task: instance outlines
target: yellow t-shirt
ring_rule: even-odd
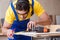
[[[16,18],[12,9],[11,6],[9,6],[6,13],[5,17],[5,21],[11,24],[15,21],[13,20],[16,20]],[[34,1],[34,11],[37,16],[43,15],[41,14],[45,11],[44,10],[40,4],[40,3],[35,0]],[[30,11],[28,12],[28,16],[25,18],[28,19],[30,18],[32,13],[31,14],[32,8],[30,5]],[[23,20],[19,17],[21,16],[17,14],[20,21],[21,20]],[[33,1],[29,0],[30,4],[32,4],[32,2]],[[15,6],[16,0],[14,3],[14,8]]]

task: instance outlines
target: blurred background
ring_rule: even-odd
[[[57,24],[57,25],[60,25],[60,0],[36,0],[39,1],[39,3],[41,3],[42,6],[43,6],[44,9],[45,9],[45,11],[49,14],[52,20],[52,24]],[[5,13],[7,9],[10,1],[10,0],[0,0],[0,28],[2,25],[3,24],[3,20],[5,16]],[[36,15],[35,14],[31,17],[31,20],[36,20],[37,19],[37,17],[35,17]],[[6,37],[2,37],[2,36],[0,36],[0,40],[5,40],[6,39],[7,40]],[[1,30],[0,30],[0,33],[1,33]],[[15,1],[15,0],[14,0]],[[5,38],[5,39],[4,38]]]
[[[58,23],[58,22],[60,20],[59,18],[60,18],[59,15],[60,15],[60,0],[36,0],[39,1],[39,3],[41,3],[42,6],[42,5],[46,12],[48,13],[49,15],[52,15],[57,17],[57,20],[56,20],[57,22],[55,23],[60,24],[60,22]],[[4,1],[4,0],[0,0],[0,19],[4,18],[5,17],[5,13],[7,9],[10,1],[10,0],[6,0]],[[36,18],[34,18],[35,15],[30,19],[35,20]],[[15,1],[15,0],[14,0]],[[57,20],[58,20],[58,21]]]

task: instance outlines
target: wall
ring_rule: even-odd
[[[6,10],[8,6],[9,2],[9,0],[5,0],[4,2],[4,0],[0,0],[0,18],[4,18]]]
[[[56,24],[59,25],[60,25],[60,16],[56,16]]]
[[[44,8],[48,13],[49,14],[56,15],[60,15],[60,0],[38,0],[42,5]]]

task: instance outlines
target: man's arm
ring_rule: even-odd
[[[38,19],[33,21],[29,21],[27,25],[27,30],[30,29],[31,29],[31,25],[34,25],[35,28],[37,24],[45,26],[46,25],[50,25],[51,24],[51,20],[47,13],[46,12],[42,12],[44,13],[39,17],[38,18]]]
[[[11,24],[10,24],[5,21],[4,22],[4,23],[2,27],[2,32],[5,36],[7,33],[7,32],[11,26]]]
[[[43,12],[41,16],[37,18],[39,19],[37,21],[36,19],[36,24],[45,25],[50,25],[51,24],[51,20],[49,16],[46,12]]]

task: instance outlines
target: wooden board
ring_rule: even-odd
[[[18,32],[13,34],[17,35],[21,35],[30,36],[35,36],[36,34],[36,32]]]
[[[42,33],[30,32],[18,32],[13,34],[18,35],[22,35],[35,37],[43,37],[54,36],[60,36],[60,32],[52,32],[46,33]]]
[[[60,29],[60,25],[48,25],[43,27],[48,27],[46,28],[50,29],[50,32],[56,32],[57,29]]]

